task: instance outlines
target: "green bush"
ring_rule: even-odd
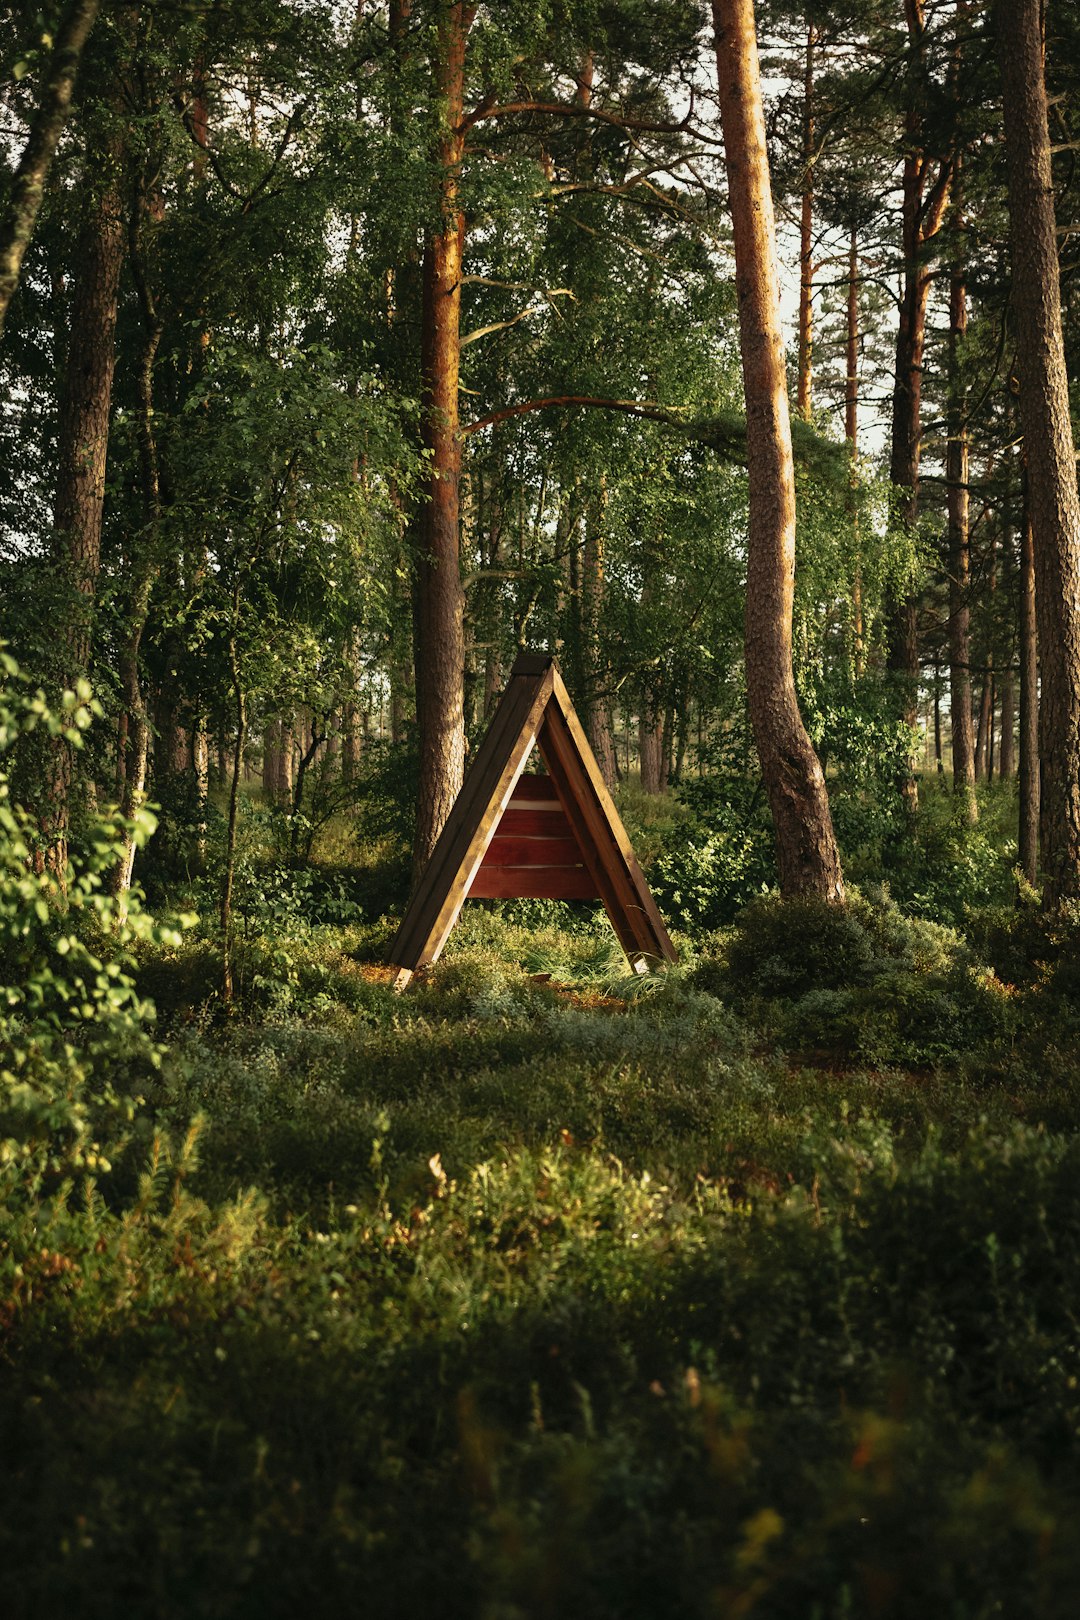
[[[769,896],[745,909],[725,942],[723,959],[697,968],[694,982],[733,999],[784,1044],[797,1050],[843,1053],[870,1062],[922,1066],[1012,1042],[1019,1026],[1020,1009],[1007,986],[989,969],[976,964],[960,935],[940,924],[906,916],[883,889],[870,896],[852,892],[843,907],[809,897],[788,901]]]
[[[93,713],[88,686],[65,694],[59,715],[50,711],[41,692],[30,693],[13,660],[0,649],[5,685],[0,697],[0,1193],[26,1202],[76,1181],[106,1173],[124,1142],[138,1102],[136,1087],[160,1064],[161,1048],[150,1036],[153,1007],[139,997],[131,972],[130,946],[139,939],[161,947],[178,941],[176,929],[162,927],[141,911],[137,892],[121,906],[105,889],[105,880],[119,857],[125,825],[113,814],[80,827],[60,883],[35,857],[40,832],[32,816],[12,801],[3,758],[27,733],[41,729],[58,746],[77,747]],[[140,841],[153,829],[154,819],[144,810],[131,830]]]
[[[711,930],[731,921],[747,902],[769,888],[775,880],[775,861],[771,828],[757,810],[748,815],[734,806],[716,804],[706,820],[697,819],[674,825],[649,871],[649,881],[662,911],[675,925],[692,933]]]

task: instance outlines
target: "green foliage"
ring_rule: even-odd
[[[87,826],[58,883],[35,859],[39,831],[30,815],[11,800],[8,775],[0,763],[0,1150],[0,1185],[5,1197],[22,1201],[107,1172],[127,1133],[139,1099],[134,1089],[159,1065],[162,1049],[151,1037],[152,1006],[139,997],[131,972],[131,945],[138,940],[158,947],[177,942],[177,930],[156,924],[130,895],[123,907],[106,891],[106,879],[119,858],[125,830],[142,841],[154,827],[153,817],[144,810],[130,830],[115,814]],[[0,649],[5,681],[0,697],[0,759],[29,732],[41,731],[55,748],[79,746],[93,708],[88,686],[66,693],[59,713],[50,712],[40,691],[31,694],[11,657]]]
[[[980,820],[973,826],[966,822],[947,787],[926,781],[921,795],[921,809],[913,837],[900,841],[887,853],[890,887],[905,908],[927,917],[959,925],[976,909],[1009,903],[1015,895],[1016,832],[1015,828],[1016,800],[1014,783],[995,784],[980,795]]]
[[[1033,1613],[1066,1620],[1080,1587],[1072,1524],[1080,1499],[1073,1433],[1080,1371],[1072,1313],[1080,1235],[1074,1072],[1050,1128],[1046,1090],[1017,1082],[798,1068],[755,1053],[756,1037],[714,999],[671,974],[646,1001],[630,1003],[533,984],[509,959],[534,930],[478,909],[420,992],[401,999],[357,970],[374,937],[309,935],[331,1004],[260,1025],[182,1032],[150,1088],[155,1114],[120,1208],[90,1198],[0,1213],[0,1415],[15,1460],[0,1484],[0,1553],[23,1612],[112,1613],[118,1583],[133,1606],[171,1615],[342,1613],[361,1586],[381,1614],[415,1615],[439,1588],[458,1613],[706,1616],[722,1602],[749,1615],[859,1615],[902,1591],[882,1612]],[[878,957],[930,978],[956,957],[955,935],[859,901],[850,913],[873,943],[870,960],[848,924],[807,912],[787,923],[824,975],[864,987]],[[744,926],[772,983],[785,942],[774,904],[762,904]],[[761,978],[748,946],[737,972],[741,991]]]
[[[843,907],[810,898],[784,901],[775,897],[756,902],[742,914],[727,944],[725,970],[719,980],[706,971],[706,982],[754,1010],[778,1038],[802,1050],[822,1050],[857,1056],[868,1062],[925,1065],[1007,1046],[1017,1035],[1020,1014],[1010,989],[990,969],[973,962],[964,941],[953,930],[904,914],[883,890],[870,898],[853,892]]]
[[[651,868],[648,876],[662,908],[690,930],[709,930],[730,921],[754,895],[764,892],[776,878],[771,829],[762,813],[753,813],[751,819],[735,805],[716,803],[707,823],[695,822],[679,827]]]

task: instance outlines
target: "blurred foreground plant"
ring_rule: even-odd
[[[108,1171],[139,1105],[138,1079],[160,1065],[162,1049],[150,1036],[154,1007],[139,997],[130,969],[130,945],[140,939],[167,947],[179,941],[178,927],[160,924],[142,910],[138,890],[119,900],[106,892],[106,878],[121,855],[124,832],[132,831],[140,844],[154,830],[154,817],[144,809],[128,824],[114,811],[91,819],[71,851],[62,883],[44,868],[37,852],[41,837],[34,816],[12,801],[7,757],[23,737],[40,728],[78,748],[96,709],[85,681],[63,695],[59,713],[50,709],[41,690],[32,691],[14,660],[0,647],[0,1030],[0,1196],[31,1199],[69,1189],[73,1183]]]

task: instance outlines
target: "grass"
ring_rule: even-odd
[[[140,987],[156,997],[168,1050],[109,1178],[11,1205],[0,1217],[0,1554],[6,1615],[206,1617],[443,1613],[489,1619],[748,1616],[763,1620],[888,1616],[1072,1616],[1080,1599],[1080,1322],[1080,1153],[1074,984],[1080,928],[985,910],[964,931],[906,916],[881,893],[855,902],[847,915],[756,906],[733,928],[683,943],[681,967],[659,979],[631,981],[604,923],[541,903],[470,908],[437,967],[408,996],[394,997],[379,966],[391,927],[317,886],[292,896],[276,885],[274,922],[251,927],[242,947],[243,1013],[221,1019],[209,936],[143,951]]]

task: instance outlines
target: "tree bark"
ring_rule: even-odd
[[[803,165],[800,223],[800,293],[798,327],[798,373],[796,409],[803,420],[810,421],[812,407],[812,368],[813,324],[812,303],[813,277],[814,121],[813,102],[815,49],[817,36],[813,22],[808,22],[804,82]]]
[[[69,113],[83,48],[98,14],[101,0],[69,0],[58,30],[38,108],[12,182],[7,209],[0,225],[0,337],[3,331],[10,302],[18,286],[23,259],[33,237],[47,176]]]
[[[69,594],[61,631],[64,686],[71,687],[87,675],[91,650],[93,610],[101,559],[101,535],[114,367],[118,286],[123,257],[124,238],[119,178],[120,155],[117,141],[109,139],[98,154],[104,172],[79,239],[66,368],[59,409],[57,486],[54,513],[54,547]],[[66,865],[74,769],[73,750],[60,740],[54,746],[44,830],[47,842],[46,864],[61,883]]]
[[[348,650],[349,686],[347,696],[342,706],[339,747],[341,775],[344,782],[351,782],[355,780],[359,772],[362,750],[362,736],[360,718],[361,651],[359,630],[353,629],[350,633]]]
[[[1025,476],[1024,519],[1022,533],[1019,632],[1020,664],[1019,783],[1019,813],[1018,860],[1025,877],[1032,886],[1037,881],[1040,778],[1038,746],[1039,726],[1036,597],[1034,546]]]
[[[981,685],[979,711],[974,754],[974,767],[976,778],[981,781],[986,780],[988,772],[987,766],[991,720],[991,708],[993,677],[992,664],[992,652],[988,652],[986,665]]]
[[[859,349],[858,249],[857,228],[853,223],[850,228],[849,243],[846,331],[845,435],[850,447],[851,465],[851,503],[855,550],[852,590],[852,657],[855,676],[862,677],[864,661],[864,633],[859,523],[855,494],[857,476],[859,379],[858,367]]]
[[[651,699],[644,695],[640,706],[639,721],[639,753],[641,786],[644,792],[654,796],[662,794],[666,787],[666,775],[664,753],[664,723],[662,714],[658,714]]]
[[[943,162],[930,189],[926,186],[931,162],[925,152],[917,78],[922,70],[925,0],[905,0],[905,13],[911,56],[907,85],[908,105],[905,117],[906,156],[904,162],[902,224],[903,284],[897,333],[891,436],[890,478],[898,493],[898,519],[909,534],[918,520],[922,378],[927,306],[932,278],[925,257],[926,246],[939,230],[948,197],[949,169]],[[913,728],[917,725],[919,669],[917,603],[914,594],[894,599],[889,607],[887,664],[899,690],[900,709],[905,722]],[[918,812],[918,788],[910,762],[898,781],[902,799],[910,819]]]
[[[1013,300],[1017,337],[1021,421],[1024,437],[1034,549],[1041,677],[1039,734],[1042,776],[1040,830],[1046,905],[1080,895],[1080,593],[1080,514],[1061,317],[1059,273],[1039,0],[997,0],[995,11],[1003,83],[1011,229]]]
[[[1001,702],[1000,742],[998,758],[998,774],[1001,781],[1010,778],[1015,772],[1014,740],[1015,722],[1015,632],[1010,628],[1002,653],[999,687]],[[1003,531],[1001,551],[1002,587],[1010,608],[1015,599],[1016,562],[1015,545],[1015,531],[1012,523],[1010,504],[1013,485],[1010,481],[1003,518]]]
[[[602,657],[599,632],[602,617],[605,588],[605,560],[604,525],[607,494],[603,484],[596,500],[586,515],[582,565],[583,611],[588,690],[587,715],[584,723],[606,786],[613,790],[618,778],[618,766],[613,735],[610,698],[607,694],[609,674]]]
[[[954,211],[954,265],[950,281],[950,314],[948,364],[948,436],[946,460],[949,548],[949,671],[953,789],[963,817],[972,824],[978,820],[970,674],[970,541],[969,446],[966,392],[963,385],[963,351],[967,330],[966,269],[961,245],[965,226],[959,203]]]
[[[423,337],[422,392],[425,448],[430,452],[430,477],[424,517],[422,550],[416,564],[416,693],[420,772],[414,851],[414,879],[424,868],[461,787],[464,770],[464,603],[459,560],[459,491],[462,456],[458,406],[460,354],[460,299],[465,223],[457,195],[465,141],[462,131],[465,47],[473,10],[457,0],[439,6],[435,70],[435,90],[440,126],[435,157],[440,177],[440,226],[426,242],[423,264]]]
[[[247,736],[247,696],[243,683],[235,628],[240,609],[239,584],[233,596],[233,620],[230,628],[227,648],[235,717],[235,735],[227,820],[225,861],[222,882],[219,916],[222,940],[222,996],[225,1008],[231,1008],[235,994],[232,928],[240,783],[242,779],[244,750]]]
[[[1003,673],[1001,685],[1001,729],[998,773],[1001,780],[1007,780],[1015,774],[1015,687],[1011,665]]]
[[[148,708],[140,670],[140,653],[153,591],[160,567],[158,554],[161,517],[160,471],[154,413],[154,369],[163,329],[150,282],[145,236],[150,221],[161,216],[161,194],[151,191],[140,174],[129,229],[129,260],[138,295],[143,325],[143,339],[136,380],[140,477],[144,518],[143,534],[136,539],[125,632],[120,651],[119,670],[124,702],[123,752],[120,757],[120,811],[129,825],[145,801],[149,759],[150,731]],[[111,877],[112,892],[120,898],[122,912],[132,880],[136,845],[131,825],[123,832],[121,857]]]
[[[780,322],[774,224],[752,0],[712,0],[720,106],[733,225],[742,366],[746,404],[750,511],[747,560],[746,657],[750,716],[774,823],[781,893],[787,896],[810,894],[842,901],[845,892],[823,773],[799,713],[793,677],[791,641],[794,582],[795,489],[782,332]]]
[[[262,784],[267,803],[276,802],[278,777],[277,756],[280,750],[280,737],[281,721],[275,717],[266,721],[263,728],[262,743]]]

